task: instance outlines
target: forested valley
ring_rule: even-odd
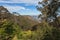
[[[39,20],[40,18],[39,22],[31,17],[32,16],[24,16],[23,14],[23,16],[18,13],[15,12],[11,13],[10,14],[9,10],[6,10],[8,9],[2,6],[0,6],[0,40],[60,40],[60,4],[59,0],[43,0],[42,2],[38,2],[38,5],[36,7],[37,10],[41,12],[41,13],[38,17]],[[42,6],[42,7],[41,8],[41,6]]]

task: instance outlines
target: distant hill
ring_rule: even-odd
[[[37,17],[40,15],[31,15],[31,18],[32,16],[34,20],[40,23],[40,19]]]
[[[38,22],[34,20],[36,19],[31,16],[25,15],[18,15],[18,13],[10,13],[7,9],[2,6],[0,6],[0,21],[6,19],[9,21],[9,20],[13,22],[18,24],[22,29],[31,29],[31,27],[37,24],[38,24]],[[17,14],[17,15],[16,16],[16,14]]]

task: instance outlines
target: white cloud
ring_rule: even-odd
[[[33,5],[37,5],[38,2],[43,0],[0,0],[0,3],[25,3],[26,6]],[[9,5],[5,4],[7,5],[2,5],[9,10],[11,12],[16,12],[21,13],[20,10],[24,10],[28,12],[28,14],[37,14],[34,12],[29,10],[32,10],[21,6],[13,6]],[[24,11],[23,13],[25,13]],[[30,11],[30,12],[29,13],[29,11]]]
[[[23,3],[34,4],[36,5],[39,1],[43,1],[41,0],[8,0],[10,1],[6,0],[0,0],[0,3]]]
[[[11,12],[20,12],[22,10],[30,10],[26,8],[21,6],[14,6],[6,5],[2,5],[6,8]]]

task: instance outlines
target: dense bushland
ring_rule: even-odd
[[[57,0],[42,0],[44,1],[37,3],[40,5],[37,6],[37,10],[41,11],[42,14],[39,15],[39,17],[41,21],[41,23],[38,23],[29,19],[24,17],[20,15],[17,15],[19,16],[9,13],[8,9],[6,12],[1,12],[2,8],[3,10],[7,10],[5,8],[1,6],[0,9],[0,40],[60,40],[60,15],[58,15],[59,13],[57,12],[60,12],[59,10],[60,6],[60,2]],[[40,7],[41,4],[42,7]],[[49,2],[48,3],[48,1],[49,1]],[[2,15],[2,13],[3,13],[3,14]],[[8,15],[9,15],[9,16],[8,17]]]

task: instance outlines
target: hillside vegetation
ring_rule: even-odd
[[[18,15],[20,14],[13,12],[14,13],[10,13],[7,9],[2,6],[0,6],[0,40],[60,40],[60,15],[58,16],[59,13],[56,12],[60,12],[60,11],[58,11],[59,6],[60,8],[60,2],[59,2],[56,0],[52,0],[51,3],[48,3],[48,0],[43,0],[43,1],[38,3],[39,5],[37,6],[37,10],[41,11],[42,14],[39,15],[40,21],[41,23],[38,22],[34,20],[33,19],[31,16],[26,16]],[[43,6],[44,7],[40,7],[40,4]],[[49,1],[50,1],[51,0],[49,0]],[[43,3],[44,3],[44,4],[43,5]],[[47,4],[46,5],[46,3],[47,3]]]
[[[31,19],[34,19],[31,16],[23,16],[23,15],[18,15],[18,13],[16,14],[15,13],[10,13],[7,9],[2,6],[0,6],[0,35],[1,37],[0,36],[1,40],[12,40],[8,38],[12,38],[14,34],[14,36],[17,35],[17,34],[20,33],[21,29],[23,33],[25,31],[31,30],[34,25],[38,24],[38,22]],[[19,32],[17,33],[17,32]],[[6,35],[4,36],[4,35]],[[5,32],[6,31],[6,32]],[[11,33],[11,34],[10,34]],[[6,39],[5,39],[6,38]]]

